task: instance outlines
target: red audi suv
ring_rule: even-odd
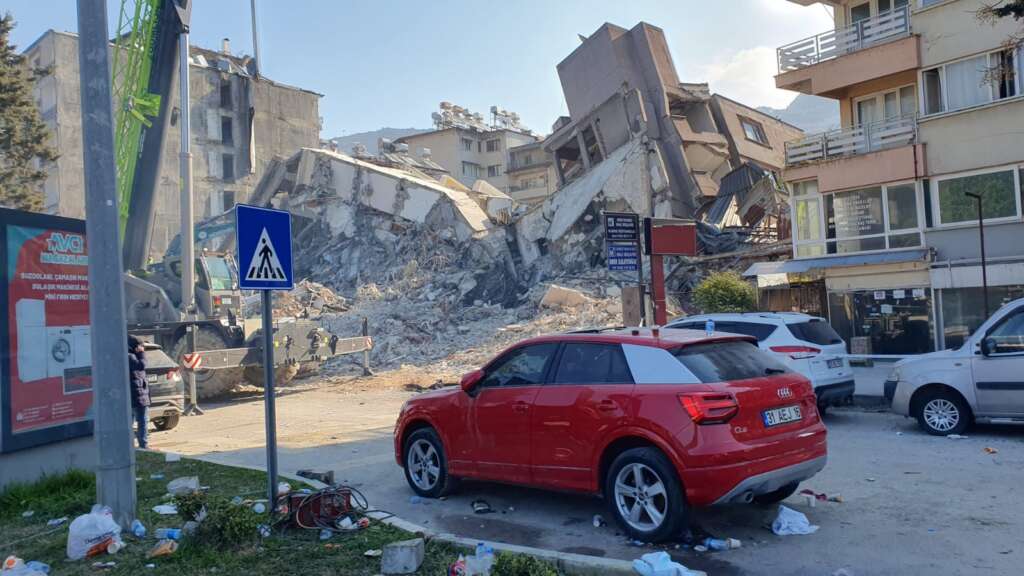
[[[529,339],[507,349],[482,368],[463,376],[461,386],[425,393],[404,403],[394,431],[395,456],[415,494],[426,497],[444,496],[462,478],[502,482],[603,495],[616,519],[634,539],[662,541],[683,532],[689,507],[728,503],[772,503],[784,499],[827,464],[826,434],[810,382],[758,349],[755,338],[721,333],[647,328],[554,335]]]

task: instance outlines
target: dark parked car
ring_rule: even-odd
[[[147,380],[150,392],[151,403],[148,414],[149,419],[157,430],[170,430],[177,426],[180,417],[184,410],[185,404],[185,395],[184,386],[179,367],[157,344],[146,342],[145,347]]]

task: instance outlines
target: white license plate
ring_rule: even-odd
[[[150,383],[154,383],[158,381],[158,376],[156,375],[147,375],[146,380]]]
[[[221,300],[222,305],[231,305],[232,303],[232,298],[230,297],[222,297]]]
[[[770,427],[782,424],[799,421],[803,418],[800,406],[788,406],[784,407],[765,411],[762,414],[764,423],[766,427]]]
[[[830,369],[835,369],[842,368],[843,364],[842,358],[834,358],[827,361],[827,367]]]

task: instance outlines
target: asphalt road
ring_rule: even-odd
[[[1017,574],[1024,555],[1024,499],[1019,496],[1024,474],[1024,427],[983,427],[970,430],[965,440],[931,437],[919,432],[914,422],[891,414],[847,410],[831,412],[825,419],[829,430],[829,465],[803,487],[843,497],[844,503],[819,503],[811,509],[801,497],[793,496],[785,504],[804,513],[821,529],[814,535],[777,537],[768,528],[777,510],[738,505],[693,512],[693,524],[716,536],[739,538],[744,544],[740,550],[700,554],[684,546],[666,548],[682,564],[715,575],[830,575],[843,568],[853,576],[912,574],[942,575]],[[460,491],[444,501],[413,502],[400,468],[394,462],[391,434],[398,407],[411,392],[310,388],[286,392],[278,402],[281,471],[294,472],[302,468],[334,469],[337,478],[364,491],[372,506],[429,528],[468,537],[630,560],[652,549],[632,547],[613,525],[595,528],[591,522],[595,513],[611,519],[602,502],[595,498],[486,483],[464,483]],[[153,446],[221,463],[260,466],[264,464],[262,404],[256,396],[222,405],[208,405],[206,416],[184,419],[177,430],[151,435]],[[481,497],[499,512],[486,515],[473,514],[470,503]]]

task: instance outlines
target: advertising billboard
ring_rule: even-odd
[[[92,405],[93,397],[89,311],[88,260],[84,221],[9,210],[0,210],[0,263],[3,273],[0,289],[1,314],[0,345],[2,364],[0,372],[0,450],[7,452],[92,433]]]

